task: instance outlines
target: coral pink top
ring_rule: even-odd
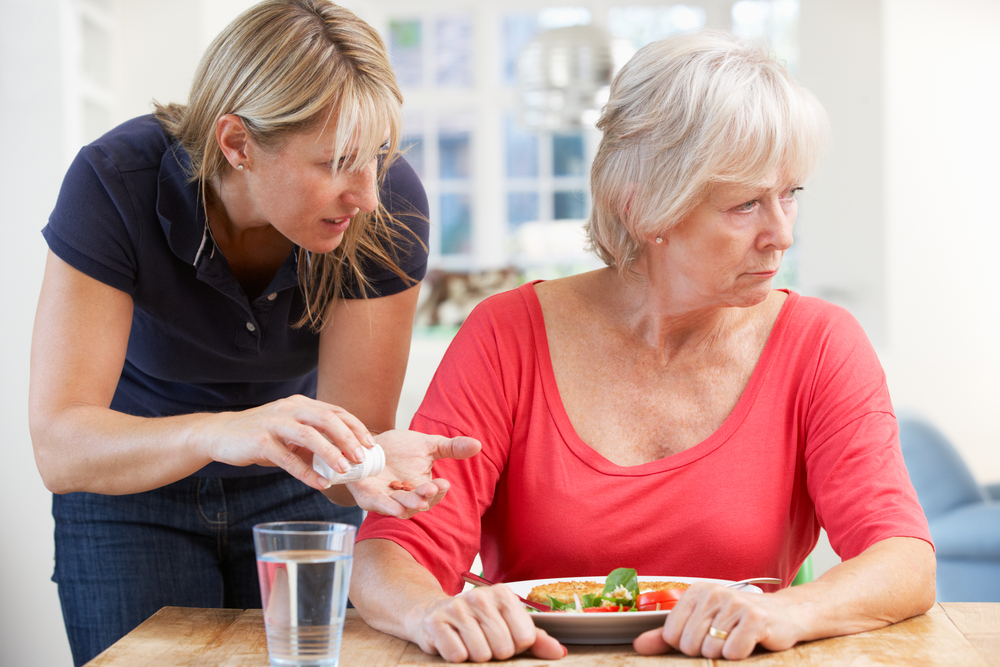
[[[649,463],[625,467],[610,462],[578,437],[560,399],[550,358],[542,311],[532,283],[485,300],[466,321],[445,356],[410,428],[429,433],[472,436],[483,442],[483,452],[467,461],[442,460],[435,464],[434,475],[450,480],[452,489],[437,507],[408,521],[369,514],[357,539],[384,538],[398,543],[436,576],[447,593],[462,590],[461,574],[480,552],[485,576],[497,582],[572,576],[603,576],[616,567],[635,567],[639,574],[737,579],[755,576],[777,576],[788,586],[825,527],[834,550],[846,561],[888,536],[909,536],[931,541],[926,521],[908,477],[900,451],[897,426],[881,365],[860,326],[843,308],[790,292],[749,382],[732,413],[715,433],[689,450]]]

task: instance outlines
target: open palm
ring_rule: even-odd
[[[450,486],[446,479],[432,479],[432,469],[434,461],[443,458],[465,459],[475,455],[481,450],[481,444],[475,439],[461,436],[452,438],[403,430],[391,430],[380,434],[374,438],[385,452],[386,466],[380,474],[347,485],[359,505],[365,510],[401,518],[409,518],[418,512],[427,510],[442,499]],[[393,489],[390,484],[395,481],[409,482],[414,488],[410,491]]]

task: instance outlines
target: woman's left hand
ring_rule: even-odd
[[[387,465],[379,475],[347,484],[357,503],[365,510],[406,519],[421,511],[426,511],[442,499],[449,488],[449,484],[445,479],[432,479],[432,465],[435,460],[443,458],[465,459],[475,455],[481,450],[481,444],[476,439],[465,437],[447,437],[402,430],[389,430],[374,437],[384,451]],[[393,489],[390,484],[397,481],[412,484],[412,490]]]
[[[790,606],[772,595],[743,592],[714,584],[699,582],[691,585],[674,607],[662,628],[645,632],[634,640],[633,645],[638,654],[657,655],[676,649],[689,656],[701,656],[711,659],[725,658],[731,660],[743,659],[750,655],[758,644],[767,649],[777,651],[791,648],[804,634],[800,621],[801,615],[797,619]]]

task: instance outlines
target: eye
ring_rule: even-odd
[[[739,212],[750,212],[754,210],[758,204],[757,200],[752,200],[738,205],[733,208],[734,211]]]
[[[782,199],[791,200],[795,199],[797,193],[803,190],[803,188],[799,186],[796,186],[791,188],[782,195]]]

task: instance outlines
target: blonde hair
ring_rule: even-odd
[[[188,104],[154,105],[157,119],[191,156],[190,180],[199,182],[204,203],[207,185],[231,168],[216,140],[216,122],[221,115],[234,114],[241,119],[251,140],[264,150],[277,151],[290,134],[310,131],[327,122],[335,122],[336,154],[351,156],[342,168],[363,169],[366,157],[378,154],[388,125],[391,140],[379,174],[380,182],[397,154],[401,123],[401,95],[383,42],[375,30],[347,10],[326,0],[266,0],[242,13],[215,38],[204,55],[195,76]],[[384,264],[407,282],[416,282],[398,267],[396,258],[385,250],[385,240],[393,255],[400,234],[388,225],[392,220],[381,201],[373,214],[361,212],[353,219],[340,246],[331,253],[315,256],[300,248],[299,277],[307,309],[295,327],[307,324],[317,331],[327,324],[328,305],[343,294],[341,266],[349,267],[362,294],[371,286],[360,266],[367,258]]]
[[[812,172],[828,132],[827,115],[814,96],[791,79],[785,68],[760,47],[722,31],[707,30],[668,38],[642,47],[614,78],[608,102],[596,126],[604,132],[590,173],[594,207],[587,225],[588,247],[623,276],[634,277],[631,267],[649,237],[660,235],[684,218],[707,194],[713,183],[755,184],[777,171],[799,184]]]

